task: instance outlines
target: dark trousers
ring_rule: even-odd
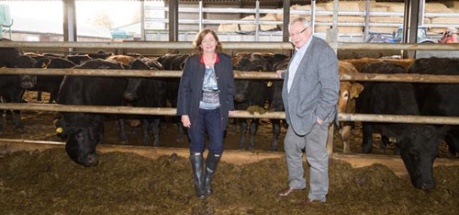
[[[224,131],[222,128],[222,123],[221,119],[220,108],[213,110],[209,110],[199,109],[199,113],[195,122],[191,121],[191,126],[188,130],[188,135],[190,139],[190,153],[202,153],[205,149],[205,138],[207,133],[209,140],[208,148],[210,152],[217,155],[221,155],[223,151],[223,137]]]

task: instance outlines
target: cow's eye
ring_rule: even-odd
[[[77,132],[79,133],[76,133],[75,137],[77,141],[82,141],[84,138],[84,136],[82,132]]]

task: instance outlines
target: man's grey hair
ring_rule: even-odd
[[[309,19],[308,19],[304,17],[297,17],[290,21],[289,26],[289,27],[295,23],[299,22],[303,23],[304,28],[309,27],[310,27],[311,24]]]

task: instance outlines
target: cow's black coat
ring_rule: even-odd
[[[56,126],[62,130],[62,135],[66,140],[66,151],[69,157],[77,163],[86,166],[93,166],[98,164],[98,159],[96,153],[96,145],[102,142],[104,133],[104,122],[106,115],[98,113],[64,112],[61,119],[56,122]],[[83,76],[65,76],[60,89],[57,103],[65,105],[120,106],[125,105],[125,100],[123,95],[127,85],[126,79],[121,77]],[[102,69],[106,70],[113,69],[125,69],[120,63],[113,63],[98,59],[86,62],[74,68],[79,69]],[[121,127],[120,135],[121,141],[126,141],[126,137],[124,133],[124,129]],[[123,125],[123,123],[118,124]]]
[[[371,152],[372,144],[372,133],[380,133],[383,141],[387,143],[391,136],[396,139],[395,145],[401,156],[410,176],[412,184],[417,188],[427,190],[435,188],[435,181],[433,175],[433,161],[437,157],[439,149],[438,141],[440,136],[436,129],[430,125],[399,123],[362,122],[363,140],[363,152],[367,153]],[[356,113],[375,114],[406,115],[419,115],[419,112],[415,97],[413,86],[411,83],[392,82],[365,82],[363,91],[358,98],[356,102]],[[361,73],[371,73],[388,74],[405,73],[405,69],[401,66],[385,62],[369,63],[362,69]]]
[[[128,84],[124,95],[125,99],[135,107],[166,107],[166,83],[162,78],[152,77],[128,77]],[[151,115],[142,115],[140,117],[144,136],[143,140],[145,145],[149,145],[158,146],[159,144],[160,128],[161,116]],[[137,70],[163,70],[162,66],[154,60],[143,61],[139,59],[133,60],[130,65],[130,69]],[[150,133],[152,133],[154,138],[150,138]]]
[[[33,91],[44,92],[51,93],[49,98],[48,103],[52,103],[57,101],[59,89],[62,81],[65,75],[38,75],[37,78],[37,82],[35,86],[28,90]],[[61,68],[61,69],[68,68],[76,67],[75,63],[64,58],[52,57],[44,57],[36,62],[34,68],[52,69]]]
[[[5,75],[0,75],[0,101],[4,103],[19,103],[24,102],[22,98],[25,90],[33,87],[36,83],[36,75],[19,74]],[[35,61],[31,58],[27,56],[22,55],[20,51],[14,48],[0,48],[0,67],[11,68],[32,68]],[[14,110],[14,115],[8,110],[6,113],[8,119],[14,120],[15,127],[21,131],[24,127],[20,114],[20,110]],[[0,113],[0,133],[2,132],[3,128],[2,116],[4,111],[2,110]]]
[[[191,55],[187,54],[166,54],[159,57],[157,60],[162,66],[165,70],[170,71],[182,71],[183,68],[189,56]],[[177,107],[178,91],[179,90],[180,78],[162,78],[166,83],[166,93],[167,101],[171,107]],[[185,135],[185,130],[181,122],[178,117],[174,116],[173,121],[177,126],[177,141],[179,142],[183,141],[184,133]]]
[[[236,87],[236,92],[234,97],[235,101],[235,110],[246,110],[250,107],[264,108],[268,97],[268,81],[252,79],[238,79],[235,81]],[[267,59],[262,54],[256,53],[238,53],[233,58],[233,66],[235,70],[244,71],[259,72],[263,71],[264,72],[270,71],[270,65]],[[246,149],[245,136],[248,129],[249,133],[249,140],[248,149],[253,150],[255,146],[255,136],[257,132],[259,124],[259,119],[253,118],[248,124],[248,119],[239,118],[235,120],[240,126],[240,136],[239,149]]]
[[[420,112],[421,115],[434,116],[450,116],[459,117],[459,84],[439,83],[418,83],[414,85],[416,92],[416,99],[418,103]],[[459,60],[450,58],[427,58],[425,59],[418,59],[412,64],[408,71],[410,73],[441,75],[459,75]],[[442,125],[447,129],[447,133],[445,137],[445,141],[452,156],[455,157],[459,156],[459,126],[455,125]]]

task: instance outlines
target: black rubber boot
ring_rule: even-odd
[[[221,155],[216,155],[212,153],[209,153],[207,158],[206,161],[206,166],[204,176],[204,192],[208,195],[212,194],[213,191],[212,186],[212,177],[216,170],[221,157]]]
[[[201,153],[194,153],[190,155],[190,160],[192,167],[196,195],[199,199],[204,199],[205,195],[203,187],[203,157]]]

